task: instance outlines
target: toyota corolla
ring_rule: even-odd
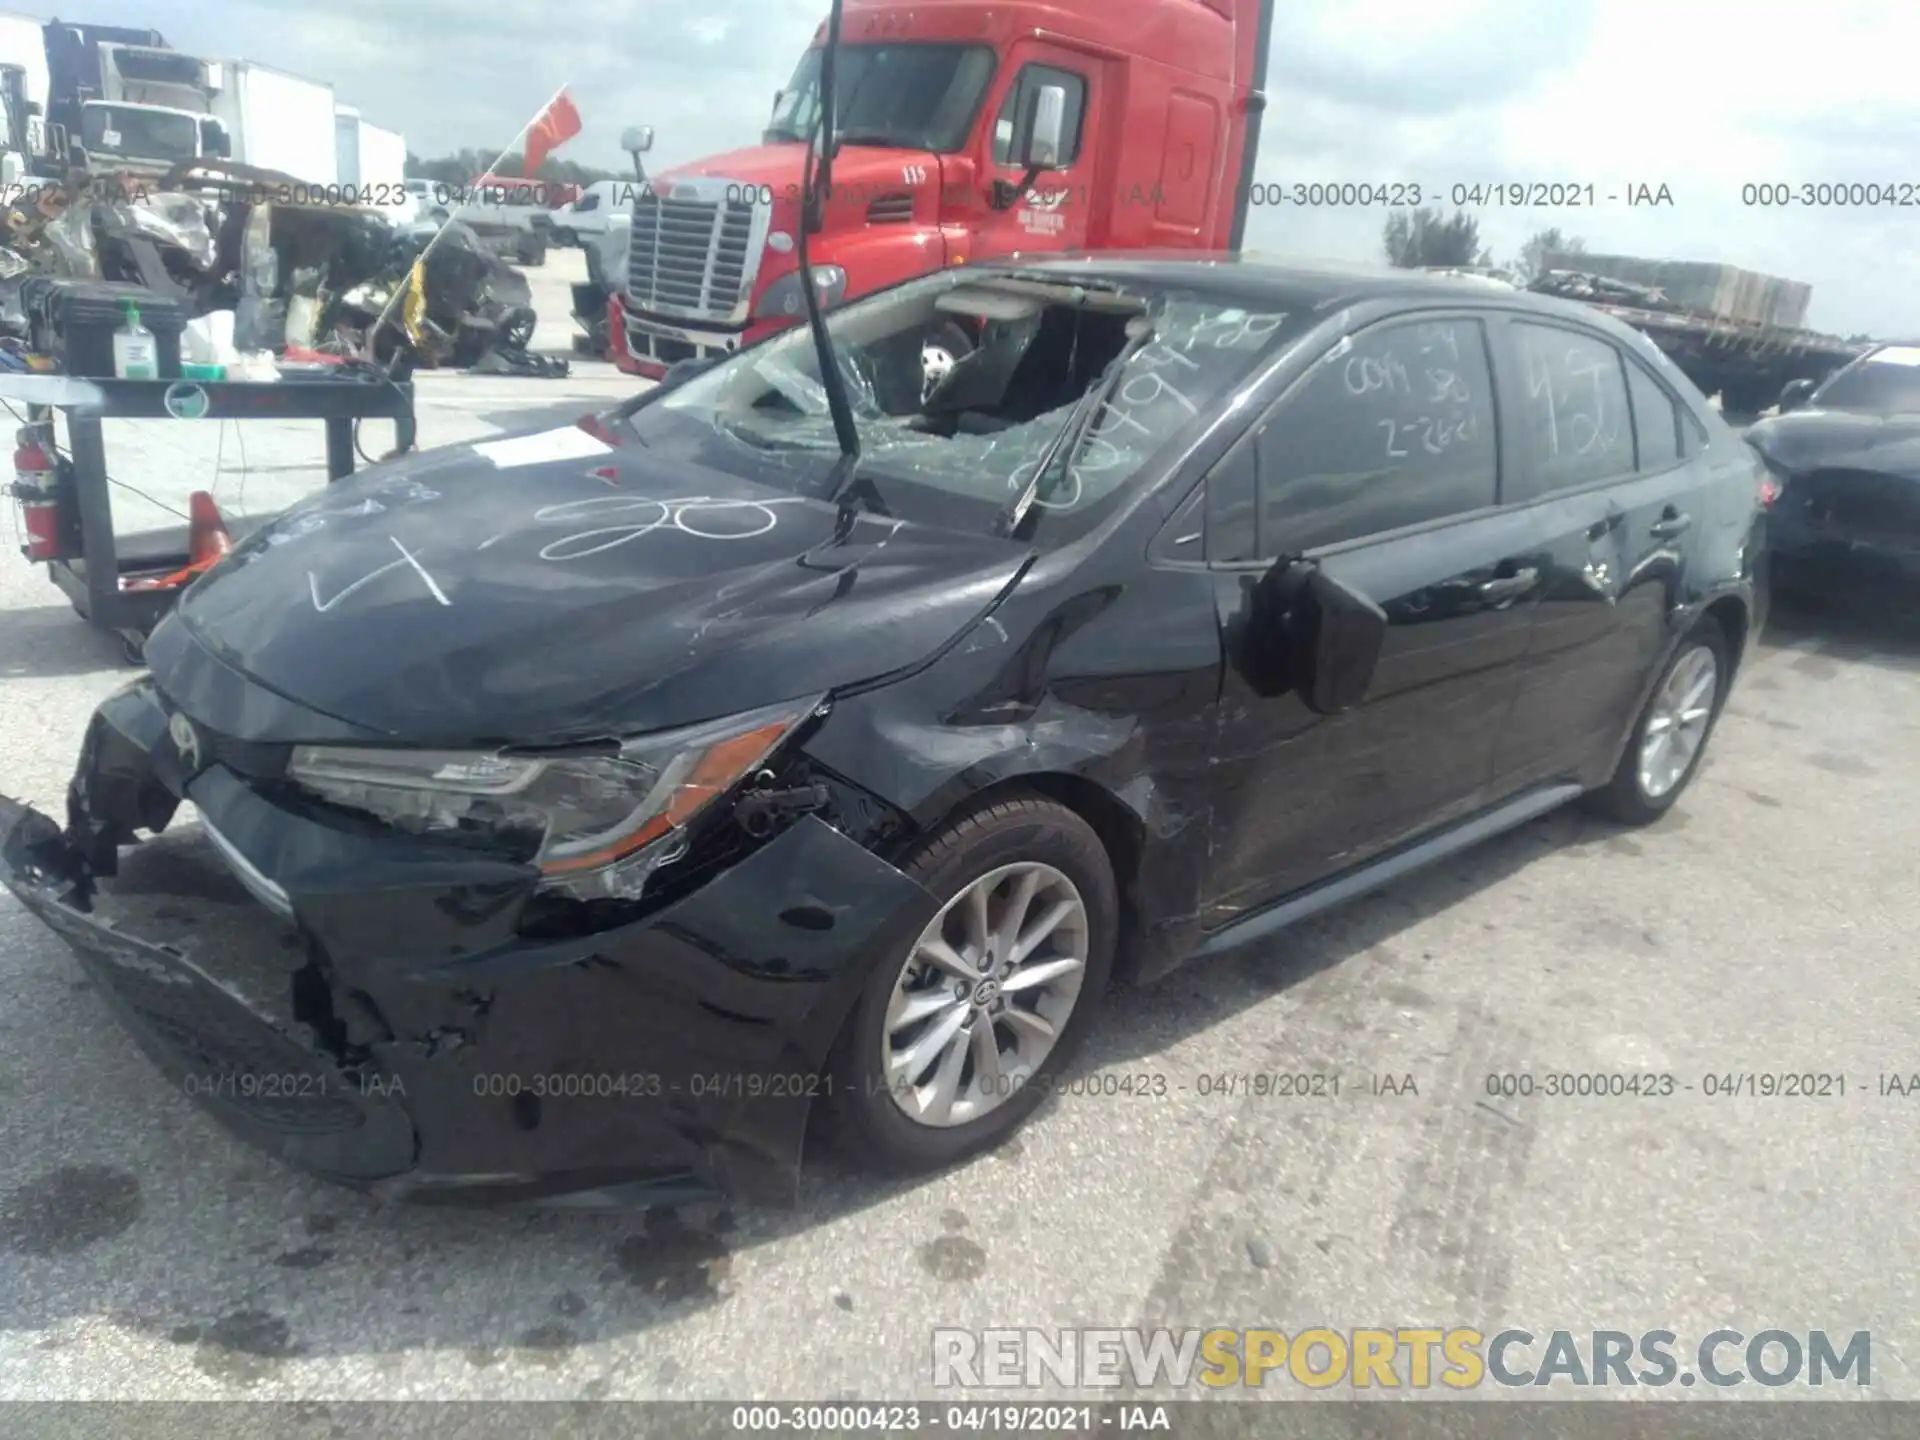
[[[299,1166],[388,1195],[663,1204],[716,1192],[788,1196],[815,1120],[862,1160],[906,1171],[948,1164],[1000,1141],[1055,1087],[1111,984],[1250,941],[1577,797],[1628,824],[1663,815],[1690,780],[1762,615],[1753,577],[1765,476],[1754,454],[1644,338],[1582,307],[1453,278],[1110,256],[954,269],[845,307],[820,336],[797,330],[573,426],[422,453],[337,483],[259,530],[194,585],[146,645],[149,671],[101,704],[85,737],[63,819],[0,801],[7,886],[75,951],[105,1001],[163,1070],[243,1135]],[[975,348],[929,384],[919,363],[926,336],[958,324]]]

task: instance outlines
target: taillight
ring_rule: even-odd
[[[23,552],[30,563],[70,558],[64,552],[57,464],[44,428],[28,426],[20,428],[16,437],[14,494],[22,507],[25,538]]]
[[[1764,509],[1771,507],[1778,499],[1783,492],[1783,487],[1770,475],[1764,475],[1758,484],[1756,497],[1760,507]]]

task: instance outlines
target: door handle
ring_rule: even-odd
[[[1658,539],[1668,539],[1676,537],[1689,529],[1692,523],[1690,515],[1670,509],[1649,527],[1649,532],[1652,537]]]
[[[1476,588],[1482,598],[1493,600],[1505,599],[1521,594],[1533,587],[1538,577],[1538,570],[1532,567],[1525,567],[1508,576],[1503,576],[1480,583]]]
[[[1597,542],[1606,538],[1609,534],[1618,529],[1624,517],[1623,512],[1614,511],[1605,518],[1590,525],[1586,533],[1590,542]]]

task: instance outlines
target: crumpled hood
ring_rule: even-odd
[[[836,506],[730,475],[655,458],[637,445],[610,449],[572,428],[425,452],[334,484],[258,531],[183,596],[176,617],[205,649],[252,680],[323,714],[418,744],[554,743],[663,729],[872,679],[922,662],[987,611],[1018,576],[1031,550],[1014,542],[858,515],[840,528]]]
[[[1842,410],[1805,409],[1759,421],[1743,433],[1769,459],[1790,473],[1819,468],[1868,470],[1920,479],[1920,415],[1884,415]]]

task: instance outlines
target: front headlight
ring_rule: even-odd
[[[622,743],[616,753],[543,756],[331,746],[296,746],[287,770],[288,780],[328,802],[371,815],[396,830],[437,838],[477,841],[516,849],[542,870],[544,886],[582,898],[638,898],[653,870],[685,853],[688,826],[704,809],[754,772],[821,702],[815,697]]]

